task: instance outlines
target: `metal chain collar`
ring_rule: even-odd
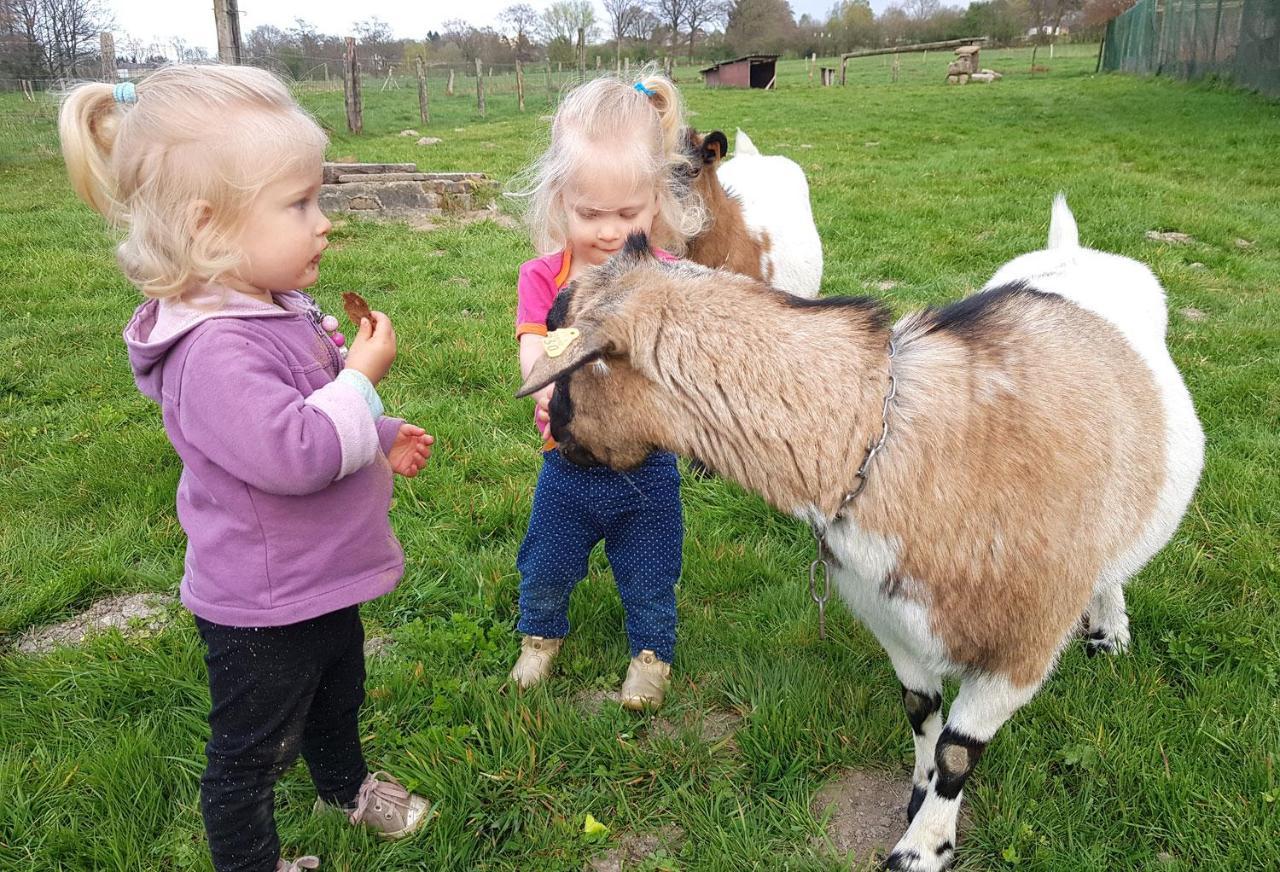
[[[855,485],[844,497],[832,520],[838,519],[849,504],[862,493],[866,485],[871,464],[876,455],[883,449],[889,432],[889,414],[892,403],[896,396],[896,380],[892,364],[898,350],[895,341],[890,337],[888,360],[888,385],[882,406],[882,428],[878,438],[868,443],[863,461],[855,474]],[[827,525],[820,526],[815,523],[810,526],[816,541],[817,557],[809,566],[809,595],[818,607],[819,617],[819,639],[825,639],[825,609],[830,596],[830,568],[825,538]],[[822,578],[822,593],[818,592],[818,573],[820,567]]]

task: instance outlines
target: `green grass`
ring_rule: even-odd
[[[1169,290],[1171,345],[1209,434],[1205,479],[1179,534],[1128,589],[1135,645],[1127,657],[1088,659],[1073,645],[1044,691],[997,736],[966,793],[973,823],[960,845],[960,869],[1260,869],[1272,865],[1280,835],[1280,557],[1280,355],[1280,225],[1276,219],[1277,106],[1244,93],[1159,80],[1093,75],[1094,49],[1074,46],[1031,77],[1026,52],[983,52],[983,64],[1010,74],[994,86],[943,87],[946,56],[904,56],[897,85],[880,57],[851,64],[849,88],[810,88],[803,64],[782,64],[777,92],[706,91],[680,70],[697,127],[748,130],[763,151],[790,155],[806,168],[827,259],[823,293],[862,293],[886,280],[895,310],[944,301],[978,286],[1007,258],[1044,244],[1052,192],[1066,190],[1086,243],[1148,262]],[[687,540],[675,685],[665,718],[728,710],[744,716],[733,745],[706,744],[690,729],[663,736],[650,719],[611,709],[584,714],[574,697],[618,683],[627,660],[620,605],[601,558],[572,601],[573,633],[558,678],[523,698],[499,690],[515,652],[516,554],[539,462],[527,404],[511,399],[519,379],[511,333],[516,265],[530,254],[521,233],[489,222],[430,231],[350,222],[337,227],[316,296],[332,310],[342,289],[356,288],[395,318],[402,354],[383,391],[388,407],[436,433],[436,454],[421,478],[398,484],[392,519],[409,555],[405,582],[364,610],[370,631],[392,636],[394,652],[371,664],[364,724],[368,759],[439,802],[440,818],[418,839],[390,846],[309,812],[313,792],[301,766],[283,779],[278,819],[287,853],[318,852],[326,870],[578,869],[623,834],[679,825],[685,839],[653,868],[837,870],[843,863],[811,846],[822,829],[807,808],[814,791],[846,766],[898,773],[905,807],[912,744],[891,668],[871,636],[838,607],[821,642],[801,575],[811,553],[808,532],[724,481],[686,480]],[[176,589],[185,541],[172,511],[179,468],[153,407],[133,389],[118,333],[137,300],[114,268],[110,234],[69,193],[57,156],[52,107],[0,96],[0,450],[0,635],[63,619],[108,593]],[[134,642],[111,636],[39,660],[0,652],[0,870],[209,869],[196,800],[208,703],[199,639],[184,613],[168,631]],[[536,153],[546,129],[541,92],[520,117],[511,94],[495,87],[486,121],[475,117],[472,92],[433,99],[433,124],[418,124],[413,90],[366,91],[365,136],[334,132],[332,156],[413,161],[431,170],[482,170],[504,180]],[[307,92],[304,102],[334,129],[343,117],[338,95]],[[1177,247],[1145,240],[1147,229],[1189,232],[1197,242]],[[583,839],[587,811],[612,828],[604,844]],[[445,140],[427,149],[395,134],[410,126]]]

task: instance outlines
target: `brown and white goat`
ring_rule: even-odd
[[[1164,292],[1150,271],[1133,260],[1079,248],[1074,220],[1061,199],[1054,207],[1050,247],[1003,266],[984,291],[947,306],[911,314],[892,326],[881,303],[852,297],[808,301],[775,293],[755,280],[686,263],[665,264],[652,257],[643,238],[563,291],[552,314],[558,353],[534,366],[522,395],[555,381],[551,431],[569,459],[627,469],[658,447],[696,456],[784,511],[809,521],[824,535],[838,592],[888,652],[899,680],[917,751],[906,830],[887,861],[890,869],[938,870],[952,860],[962,787],[987,744],[1002,724],[1037,691],[1083,618],[1089,650],[1121,651],[1130,639],[1122,585],[1170,540],[1191,498],[1203,463],[1203,435],[1188,393],[1165,347]],[[871,464],[863,493],[845,505],[868,447],[888,420],[888,439]],[[944,677],[960,679],[944,725],[941,690]],[[892,377],[897,390],[884,413]]]
[[[739,130],[735,140],[735,157],[722,161],[728,149],[727,139],[721,130],[702,135],[687,129],[685,151],[691,162],[685,180],[705,206],[709,220],[700,234],[687,241],[687,258],[708,267],[725,269],[758,279],[796,296],[811,298],[818,296],[823,267],[822,248],[810,205],[807,179],[798,164],[786,157],[761,155],[747,135]]]

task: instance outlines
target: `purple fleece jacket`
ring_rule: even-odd
[[[393,589],[403,574],[403,553],[388,524],[393,475],[386,457],[402,421],[373,415],[358,389],[335,379],[342,367],[341,357],[321,327],[319,310],[309,296],[298,291],[274,295],[274,305],[233,291],[211,288],[176,300],[148,301],[140,305],[123,333],[136,383],[142,393],[160,404],[165,430],[184,465],[177,492],[177,515],[189,538],[180,598],[191,611],[210,622],[233,626],[278,626],[302,621],[377,597]]]

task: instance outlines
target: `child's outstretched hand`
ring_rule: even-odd
[[[431,453],[434,438],[423,429],[412,424],[404,423],[400,427],[393,444],[388,454],[388,459],[394,472],[406,477],[414,478],[425,465]]]
[[[396,337],[389,318],[381,312],[371,312],[371,318],[361,318],[358,333],[349,350],[346,360],[346,367],[355,369],[364,374],[372,384],[377,385],[389,370],[396,357]]]

